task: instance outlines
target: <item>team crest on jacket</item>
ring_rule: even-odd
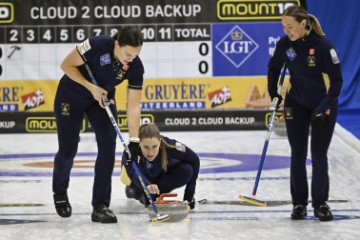
[[[330,52],[330,56],[331,54],[332,61],[334,64],[338,64],[339,62],[339,60],[336,52],[335,49],[331,49]]]
[[[122,66],[122,68],[119,68],[120,64],[120,62],[119,61],[115,61],[113,65],[114,72],[115,71],[117,71],[116,75],[116,79],[121,80],[122,80],[127,71],[129,67],[130,66]]]
[[[187,151],[186,150],[186,149],[185,145],[179,142],[176,142],[175,145],[177,150],[183,152]]]
[[[100,62],[101,66],[110,64],[111,62],[110,54],[108,53],[101,55],[100,58]]]
[[[287,57],[291,60],[289,61],[293,61],[296,57],[297,55],[294,49],[293,48],[289,48],[286,52]]]
[[[116,79],[121,80],[122,80],[126,73],[129,68],[129,66],[122,66],[122,68],[119,68],[120,64],[119,62],[116,67],[112,66],[114,67],[114,71],[117,71],[116,75]]]
[[[307,61],[308,61],[308,65],[309,67],[313,67],[316,66],[315,60],[315,56],[311,55],[312,56],[308,56]]]

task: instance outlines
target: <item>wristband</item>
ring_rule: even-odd
[[[139,143],[140,141],[141,140],[137,137],[130,137],[129,140],[129,142],[135,142]]]

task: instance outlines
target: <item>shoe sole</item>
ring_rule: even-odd
[[[304,217],[291,217],[292,220],[303,220],[306,218]]]
[[[55,209],[58,215],[63,218],[67,218],[71,217],[72,213],[72,210],[70,206],[70,211],[64,214],[64,210],[63,212],[62,208],[58,207],[55,207]]]
[[[326,221],[330,221],[334,220],[334,217],[333,216],[321,217],[317,214],[314,214],[315,217],[319,218],[319,221],[325,222]]]
[[[307,214],[304,214],[306,215],[299,217],[301,216],[298,217],[291,215],[291,219],[294,220],[302,220],[306,218]]]
[[[114,219],[109,219],[107,220],[97,216],[93,215],[92,216],[91,218],[92,222],[108,223],[117,223],[117,219],[116,218]]]

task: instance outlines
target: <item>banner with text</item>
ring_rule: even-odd
[[[0,3],[0,111],[51,111],[57,84],[63,73],[59,66],[68,53],[79,43],[91,36],[106,34],[111,36],[120,28],[125,25],[137,26],[143,34],[144,44],[140,55],[145,67],[145,83],[142,97],[142,108],[146,110],[169,109],[253,108],[266,108],[271,104],[266,95],[266,81],[267,63],[277,42],[284,35],[280,21],[282,12],[289,6],[302,4],[299,0],[159,0],[150,1],[142,0],[110,0],[78,1],[5,0]],[[125,109],[126,95],[125,86],[118,87],[117,100],[120,111]]]

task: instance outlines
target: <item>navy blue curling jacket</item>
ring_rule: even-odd
[[[287,36],[282,37],[277,44],[273,55],[268,64],[268,89],[270,93],[277,90],[278,77],[283,63],[285,62],[290,74],[290,85],[287,91],[287,96],[292,98],[304,107],[312,111],[321,112],[325,112],[337,98],[340,93],[343,81],[340,64],[335,49],[326,37],[317,35],[314,31],[310,31],[309,35],[301,39],[292,42]]]
[[[195,193],[196,181],[199,172],[200,164],[199,158],[197,154],[192,150],[183,144],[173,139],[163,136],[161,136],[168,144],[176,146],[176,148],[166,148],[168,160],[168,171],[171,171],[171,168],[176,165],[182,163],[186,163],[191,165],[193,169],[193,176],[190,181],[187,185],[185,190],[186,192]],[[140,160],[138,164],[139,169],[143,175],[146,186],[147,185],[156,183],[157,179],[161,178],[162,175],[166,174],[161,166],[161,150],[153,161],[147,161],[140,153]],[[130,164],[126,164],[126,156],[127,155],[123,154],[122,161],[122,165],[126,167],[122,171],[126,170],[126,172],[132,183],[133,183],[142,189],[141,184],[136,175],[135,172]]]

